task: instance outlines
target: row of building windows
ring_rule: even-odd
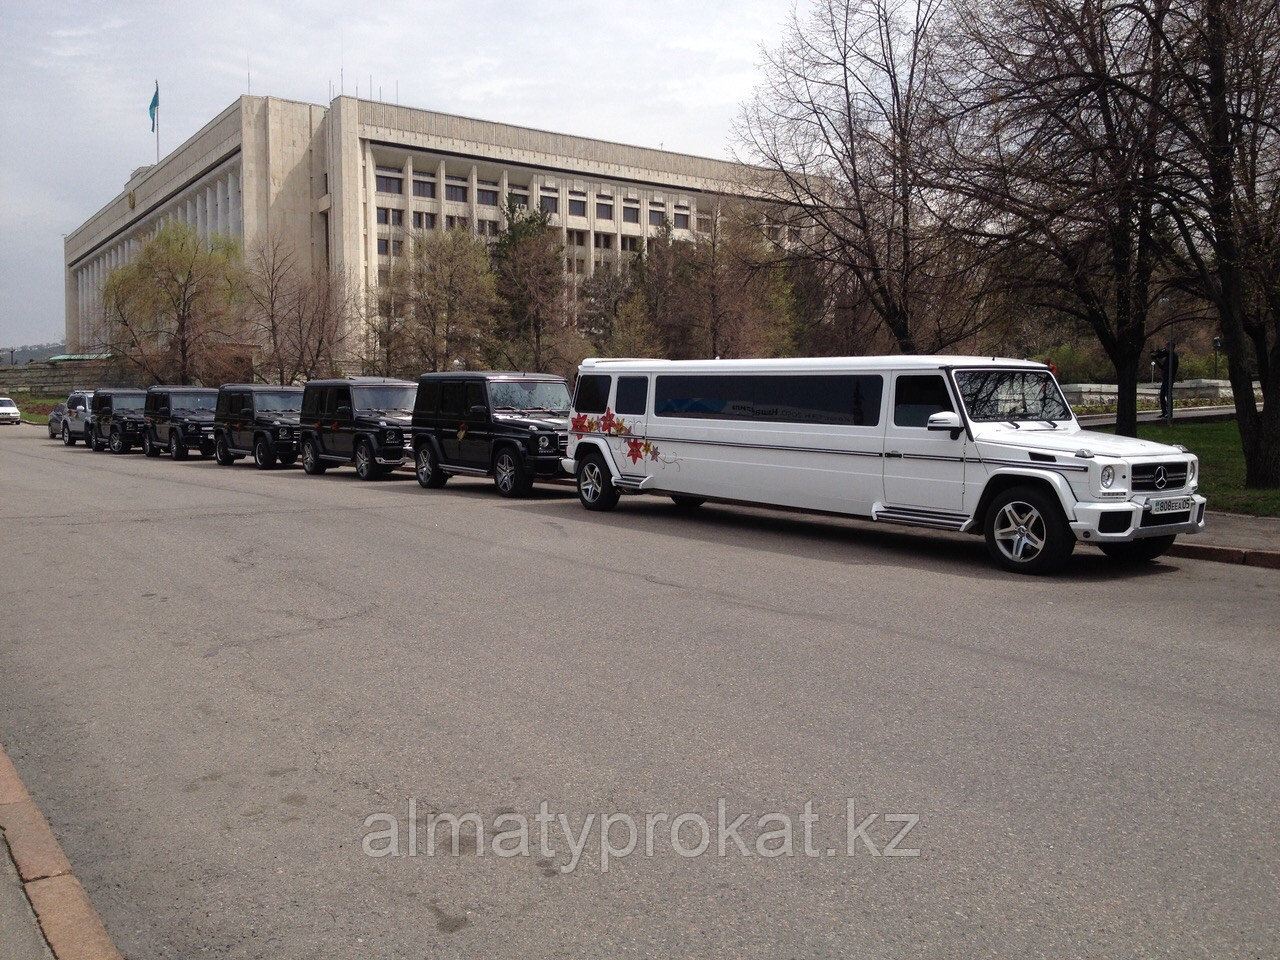
[[[499,192],[491,181],[480,181],[476,191],[476,203],[480,206],[495,207],[499,205]],[[463,183],[446,182],[445,200],[451,202],[468,203],[470,192],[464,178],[448,177],[448,181],[463,180]],[[403,178],[378,173],[376,180],[377,192],[398,195],[403,193]],[[539,208],[549,214],[559,214],[559,192],[545,187],[539,201]],[[415,176],[413,183],[413,196],[429,198],[436,198],[435,181],[428,179],[419,179]],[[587,217],[587,201],[584,195],[571,194],[568,203],[568,215],[576,217]],[[613,220],[615,207],[611,197],[603,196],[596,204],[596,219]],[[687,206],[677,205],[672,220],[674,228],[686,230],[690,229],[690,214]],[[637,203],[624,202],[623,222],[640,224],[640,209]],[[666,218],[665,205],[651,205],[647,222],[652,226],[661,226]],[[513,187],[508,191],[517,204],[527,206],[529,199],[528,191]],[[710,229],[710,218],[699,218],[699,228]]]

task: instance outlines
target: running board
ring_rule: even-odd
[[[874,520],[904,525],[947,530],[959,532],[968,525],[969,517],[964,514],[907,507],[886,507],[878,504],[873,507],[872,516]]]
[[[486,469],[456,466],[441,464],[440,469],[445,473],[449,475],[463,474],[464,475],[485,477],[489,475]]]
[[[644,476],[624,475],[619,476],[613,480],[614,485],[620,492],[635,493],[641,492],[642,486],[648,478]]]

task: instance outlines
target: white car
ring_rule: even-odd
[[[611,510],[622,493],[661,493],[688,509],[710,499],[805,509],[984,535],[992,558],[1007,570],[1048,573],[1064,564],[1077,541],[1097,544],[1115,560],[1146,561],[1165,553],[1177,535],[1202,531],[1206,500],[1197,494],[1198,460],[1183,448],[1081,430],[1047,366],[1029,361],[939,356],[728,361],[586,360],[579,368],[564,469],[575,476],[581,503],[590,510]]]
[[[17,424],[21,422],[21,417],[19,409],[15,402],[11,399],[7,397],[0,397],[0,423],[4,423]]]

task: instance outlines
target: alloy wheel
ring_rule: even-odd
[[[1015,563],[1028,563],[1035,560],[1045,548],[1047,533],[1045,521],[1036,507],[1023,501],[1012,501],[1001,508],[995,520],[994,537],[997,547],[1006,558]]]

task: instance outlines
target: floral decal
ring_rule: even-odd
[[[571,418],[570,430],[579,439],[588,434],[602,434],[606,436],[623,438],[625,445],[625,452],[621,454],[635,464],[644,460],[659,461],[670,464],[677,463],[676,459],[661,456],[658,446],[649,440],[633,435],[631,428],[625,419],[617,415],[607,407],[605,413],[599,417],[586,414],[577,414]]]

